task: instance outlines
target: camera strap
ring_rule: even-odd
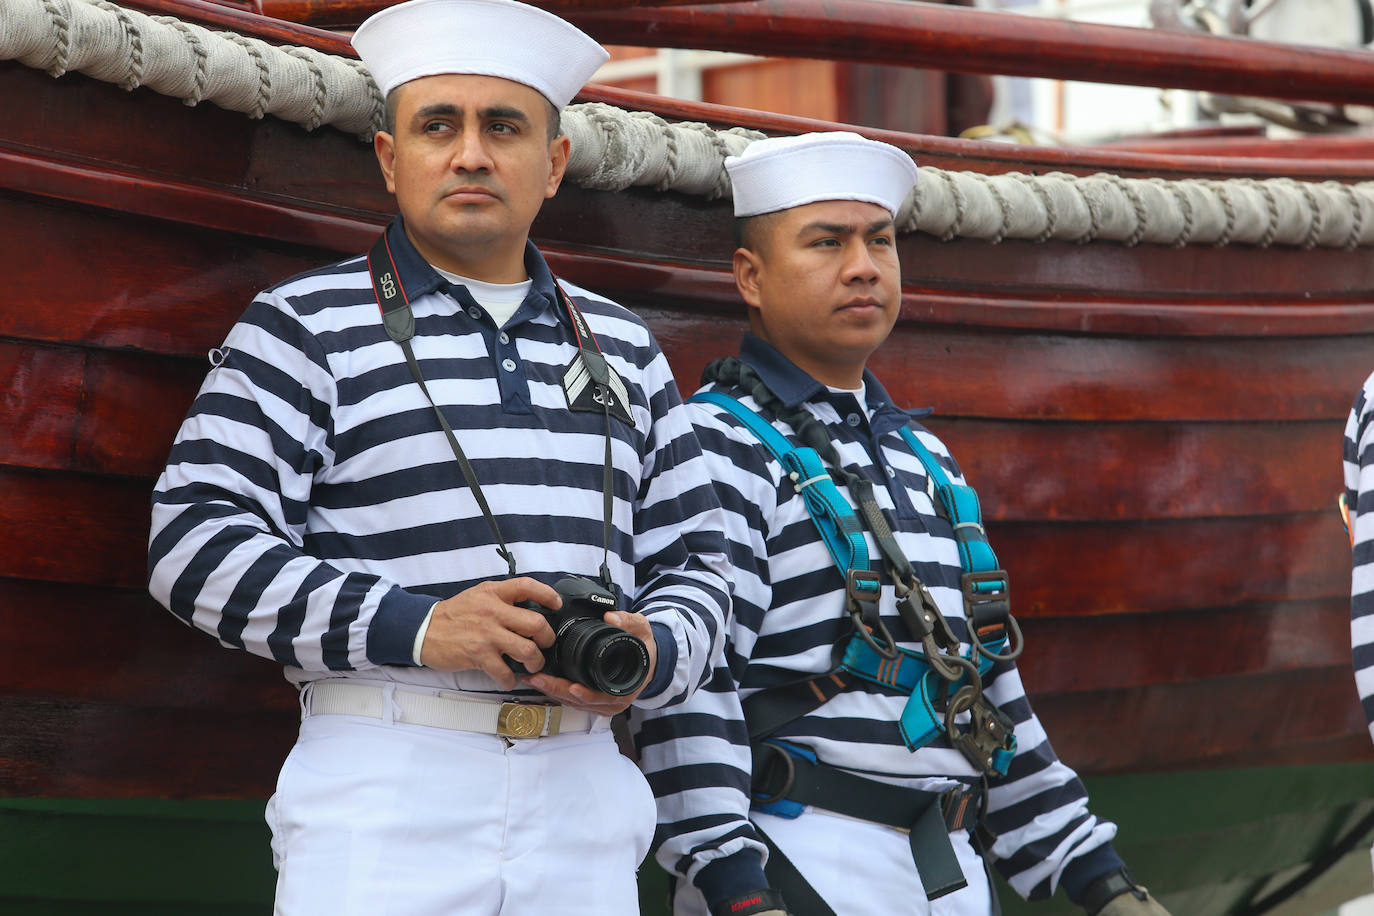
[[[518,574],[515,556],[508,548],[471,465],[448,422],[429,391],[410,342],[415,332],[415,320],[384,231],[367,255],[369,272],[387,335],[401,347],[409,370],[430,404],[455,457],[465,480],[498,544],[497,552],[506,561],[511,578]],[[605,418],[605,452],[603,482],[603,558],[600,573],[605,588],[613,590],[608,558],[613,500],[613,476],[610,416],[613,400],[612,385],[621,382],[610,369],[582,315],[554,278],[554,285],[573,325],[581,361],[596,388]],[[627,412],[628,403],[621,383],[618,387]]]
[[[609,366],[595,338],[581,313],[555,277],[553,285],[568,314],[573,327],[579,352],[578,358],[594,386],[593,398],[601,404],[605,423],[604,440],[605,444],[603,482],[603,559],[599,573],[604,587],[615,592],[608,564],[608,556],[613,504],[613,478],[611,412],[617,393],[625,416],[633,426],[633,420],[629,413],[629,401],[622,382]],[[576,368],[576,361],[570,373]]]

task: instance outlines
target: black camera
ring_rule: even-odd
[[[566,577],[553,586],[563,600],[559,610],[552,610],[533,602],[522,602],[519,606],[538,611],[549,621],[555,635],[553,646],[542,651],[546,662],[542,671],[579,683],[606,694],[620,696],[628,695],[640,687],[649,674],[649,655],[644,642],[634,635],[604,622],[604,614],[617,609],[615,595],[596,582],[580,577]],[[529,673],[522,664],[506,657],[508,666],[519,675]]]

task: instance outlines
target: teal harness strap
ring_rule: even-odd
[[[952,484],[940,463],[908,427],[902,427],[899,431],[908,446],[920,461],[933,484],[937,496],[948,514],[960,552],[961,565],[965,573],[989,573],[1000,570],[996,556],[987,540],[982,521],[979,501],[976,492],[969,486]],[[976,582],[974,590],[979,593],[988,593],[997,590],[997,583],[989,578]],[[1002,588],[1007,584],[1003,574]]]
[[[795,446],[760,416],[733,397],[717,392],[698,392],[690,401],[714,404],[726,410],[749,429],[773,454],[802,496],[828,550],[847,583],[856,580],[864,593],[875,596],[881,587],[878,576],[870,572],[869,554],[862,526],[857,516],[840,494],[815,449]]]

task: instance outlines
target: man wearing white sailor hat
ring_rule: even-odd
[[[387,125],[375,138],[376,156],[400,213],[366,255],[301,275],[260,294],[231,332],[179,435],[154,497],[149,590],[182,619],[232,646],[277,660],[300,691],[302,726],[266,811],[278,873],[276,914],[449,916],[546,913],[581,916],[638,912],[636,873],[654,833],[653,795],[640,771],[617,750],[608,722],[625,708],[679,703],[705,681],[720,646],[728,603],[722,520],[670,369],[644,322],[617,304],[555,278],[528,236],[531,222],[562,180],[570,149],[557,115],[608,54],[590,38],[548,12],[508,0],[410,0],[367,19],[352,39],[387,101]]]
[[[725,162],[733,184],[736,232],[733,273],[750,322],[739,356],[712,362],[688,407],[725,512],[733,598],[725,652],[712,684],[682,705],[633,715],[641,760],[659,797],[659,862],[676,877],[675,916],[890,916],[988,916],[995,906],[979,849],[1024,897],[1043,898],[1060,886],[1091,915],[1168,916],[1130,877],[1110,844],[1116,827],[1091,815],[1081,782],[1055,755],[1031,710],[1014,663],[1022,641],[1009,609],[1007,580],[983,534],[976,501],[944,445],[894,401],[867,366],[898,319],[901,295],[895,221],[919,175],[907,152],[851,133],[837,132],[760,140]]]

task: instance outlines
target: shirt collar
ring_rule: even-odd
[[[403,217],[397,216],[389,225],[386,231],[389,249],[407,299],[412,300],[436,291],[450,292],[458,289],[441,276],[414,247],[404,230]],[[567,310],[559,305],[553,276],[542,255],[528,239],[525,244],[524,265],[532,284],[522,307],[530,302],[531,297],[538,297],[549,307],[562,323],[571,326]]]
[[[765,340],[747,332],[742,341],[740,355],[741,360],[755,370],[766,386],[790,409],[804,402],[828,398],[830,394],[825,385],[812,377]],[[865,368],[863,375],[867,405],[872,409],[875,432],[887,431],[877,429],[889,425],[880,418],[900,419],[891,428],[905,425],[907,419],[925,417],[933,412],[931,408],[906,410],[896,405],[887,391],[871,372]]]

